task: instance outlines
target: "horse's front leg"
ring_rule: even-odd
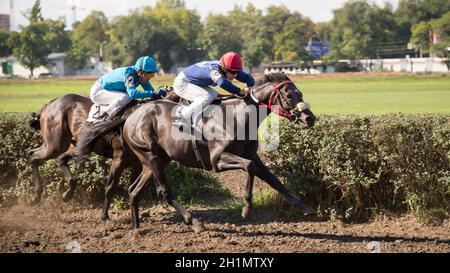
[[[254,178],[256,171],[255,164],[251,160],[243,158],[233,154],[227,153],[223,153],[219,158],[219,160],[216,165],[219,172],[230,170],[234,170],[239,169],[246,171],[248,174],[245,192],[244,201],[245,205],[242,210],[242,214],[243,219],[247,219],[253,206],[252,203],[252,194],[253,188]]]
[[[264,164],[258,155],[252,156],[252,161],[255,165],[257,170],[256,176],[261,179],[267,183],[273,188],[282,194],[282,195],[288,202],[302,210],[305,215],[312,215],[317,213],[309,206],[302,200],[287,190],[285,186],[279,181],[277,177],[270,172],[270,171]]]
[[[241,214],[243,218],[244,219],[248,219],[249,217],[250,212],[253,207],[252,200],[252,196],[254,180],[254,174],[252,174],[248,173],[248,174],[244,198],[245,205],[242,209],[242,213]]]

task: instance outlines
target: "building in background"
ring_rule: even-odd
[[[68,64],[65,53],[51,53],[47,58],[49,63],[45,66],[40,66],[34,70],[34,78],[41,78],[65,77],[78,76],[93,76],[98,77],[103,75],[112,70],[112,62],[101,62],[96,58],[91,57],[84,68],[76,70]],[[0,78],[30,78],[31,74],[29,69],[20,64],[15,57],[11,56],[6,58],[0,58]]]
[[[47,67],[49,72],[50,73],[55,76],[101,76],[107,73],[112,70],[112,62],[101,62],[98,58],[90,57],[86,65],[83,69],[75,69],[71,67],[68,63],[67,58],[65,53],[53,53],[48,56],[48,63]]]
[[[8,14],[0,14],[0,28],[1,28],[6,31],[9,32],[11,28],[10,21],[10,15]]]
[[[75,74],[74,68],[73,70],[67,63],[65,53],[52,53],[46,58],[48,59],[48,63],[47,67],[49,71],[49,72],[56,76],[60,76],[73,75]]]

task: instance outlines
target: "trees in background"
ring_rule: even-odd
[[[276,54],[275,49],[277,45],[275,40],[275,36],[282,32],[285,23],[288,19],[290,15],[290,11],[286,7],[282,6],[277,6],[273,5],[267,8],[267,12],[262,21],[262,24],[265,28],[261,38],[268,42],[268,46],[266,49],[266,59],[273,61],[276,60]]]
[[[264,37],[265,26],[263,20],[264,17],[261,10],[257,9],[252,3],[248,3],[246,7],[243,9],[236,6],[230,11],[227,17],[230,26],[234,31],[234,37],[238,37],[237,40],[242,42],[239,54],[240,53],[243,58],[245,66],[251,70],[255,67],[259,67],[261,62],[268,59],[267,49],[270,47],[269,42]],[[218,53],[217,59],[224,51]]]
[[[205,49],[208,53],[208,58],[213,59],[218,59],[224,52],[230,51],[241,52],[243,44],[242,39],[239,34],[239,30],[233,27],[233,23],[227,16],[223,15],[209,15],[206,19],[204,30],[202,34],[202,44]]]
[[[109,39],[108,33],[109,29],[109,24],[107,19],[103,12],[93,11],[81,22],[76,24],[72,33],[72,46],[67,53],[70,64],[74,67],[80,69],[85,66],[89,57],[96,57],[101,58],[100,54],[103,54],[103,47]]]
[[[128,16],[124,16],[116,17],[111,24],[109,34],[110,41],[107,46],[107,58],[113,62],[115,66],[132,65],[141,55],[151,55],[156,59],[164,71],[169,71],[175,62],[189,62],[194,60],[198,53],[200,46],[199,36],[202,31],[202,25],[200,21],[200,17],[195,11],[186,9],[184,1],[174,0],[160,0],[154,8],[147,7],[142,11],[136,11]]]
[[[0,57],[6,57],[11,55],[12,53],[12,47],[10,43],[10,34],[2,29],[1,27],[0,29]]]
[[[430,43],[430,32],[432,31],[431,24],[428,22],[420,22],[412,26],[411,30],[411,34],[410,43],[414,45],[419,50],[421,54],[420,54],[422,57],[423,53],[429,53],[431,44]]]
[[[305,46],[308,42],[309,38],[314,34],[314,26],[313,22],[308,19],[304,18],[300,13],[294,12],[287,19],[284,23],[281,31],[274,35],[274,41],[275,39],[274,48],[275,60],[280,61],[286,61],[309,60],[310,58],[309,54],[306,50]]]
[[[14,47],[13,52],[18,61],[30,70],[32,77],[35,68],[47,64],[47,58],[50,53],[55,52],[65,52],[70,48],[71,44],[70,34],[65,31],[65,25],[62,20],[44,20],[41,14],[40,1],[37,0],[27,17],[30,23],[27,27],[22,28]]]
[[[145,13],[134,12],[131,16],[122,16],[115,19],[111,25],[110,38],[110,42],[107,47],[108,53],[108,58],[117,66],[132,65],[140,56],[147,55],[151,55],[158,61],[162,69],[168,71],[174,62],[169,53],[177,46],[180,39],[174,27],[162,23],[156,18]]]
[[[431,20],[432,31],[436,32],[440,37],[440,41],[432,45],[431,50],[433,52],[439,57],[443,58],[443,61],[446,65],[448,70],[450,71],[450,11],[445,14],[439,19]]]
[[[326,60],[371,58],[382,57],[400,57],[405,55],[405,49],[408,42],[413,44],[424,53],[433,52],[439,56],[448,56],[450,20],[450,2],[446,0],[401,0],[396,10],[386,3],[384,7],[378,6],[367,0],[349,0],[341,8],[334,10],[334,18],[329,22],[315,23],[298,12],[293,12],[281,5],[271,5],[265,12],[248,3],[245,7],[236,6],[226,14],[210,14],[203,23],[197,11],[187,9],[183,0],[159,0],[154,8],[148,7],[133,12],[126,16],[121,16],[108,20],[103,13],[94,11],[81,22],[76,23],[71,34],[64,30],[65,26],[62,20],[46,20],[42,18],[39,0],[27,14],[30,24],[19,33],[10,33],[0,32],[0,55],[9,55],[12,51],[20,62],[32,70],[38,66],[45,64],[48,54],[52,52],[66,52],[72,66],[82,69],[89,57],[101,57],[117,66],[132,65],[139,56],[150,55],[156,59],[164,71],[169,71],[175,63],[187,65],[203,59],[218,59],[225,51],[235,51],[242,55],[247,68],[257,67],[263,62],[279,61],[308,62],[314,58],[306,51],[307,42],[313,37],[322,41],[329,40],[330,53]],[[430,43],[430,33],[438,33],[442,39],[437,43]]]
[[[32,77],[34,74],[34,69],[42,65],[47,65],[47,57],[51,52],[48,47],[42,46],[45,42],[44,38],[46,30],[43,24],[39,23],[34,23],[21,30],[20,35],[20,42],[19,46],[14,48],[14,55],[18,60],[22,64],[30,70]]]
[[[390,6],[386,6],[382,8],[365,1],[349,1],[341,8],[334,11],[334,17],[331,23],[330,32],[331,58],[339,59],[342,58],[354,59],[369,58],[376,58],[378,54],[377,51],[377,44],[396,41],[396,26],[394,16]]]
[[[395,12],[396,20],[399,26],[399,30],[398,35],[400,40],[409,40],[411,36],[412,26],[421,22],[426,22],[440,17],[447,12],[450,11],[450,1],[446,0],[400,0],[399,5]]]
[[[170,27],[171,31],[175,31],[177,36],[174,50],[176,55],[174,58],[179,62],[186,62],[190,63],[193,62],[202,54],[200,36],[203,30],[203,26],[200,20],[201,19],[199,14],[193,10],[190,10],[185,7],[185,2],[180,0],[160,0],[156,5],[154,9],[146,9],[145,14],[157,18],[164,27]]]
[[[434,53],[439,57],[443,58],[448,70],[450,70],[450,11],[449,11],[439,18],[426,21],[421,21],[413,25],[411,29],[412,35],[410,41],[410,43],[415,45],[422,51],[426,53]]]
[[[253,4],[249,3],[244,9],[236,6],[226,15],[210,15],[206,20],[203,37],[203,44],[208,53],[209,59],[218,58],[225,52],[231,50],[241,54],[244,60],[244,64],[251,70],[253,67],[257,67],[264,61],[296,61],[308,59],[309,55],[306,51],[305,46],[309,38],[314,31],[314,23],[308,19],[303,17],[300,13],[289,11],[285,6],[270,6],[265,16],[261,10],[257,9]]]

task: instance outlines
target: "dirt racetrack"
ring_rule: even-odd
[[[249,221],[242,221],[238,215],[221,206],[203,205],[189,206],[190,210],[205,223],[207,230],[201,233],[194,233],[190,226],[185,225],[171,207],[161,203],[140,209],[142,221],[140,231],[132,231],[130,221],[130,212],[126,210],[111,214],[111,220],[107,222],[100,220],[101,208],[85,207],[48,200],[39,206],[31,207],[18,205],[13,207],[0,209],[0,252],[165,252],[364,252],[450,252],[450,224],[448,220],[437,225],[425,224],[410,216],[392,219],[386,218],[358,224],[326,220],[293,218],[276,209],[270,210],[255,209]],[[227,172],[219,175],[223,183],[237,196],[241,195],[240,181],[244,180],[244,174],[239,172]],[[255,192],[264,185],[257,181]]]

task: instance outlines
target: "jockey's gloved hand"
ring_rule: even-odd
[[[157,97],[161,98],[166,96],[167,92],[165,89],[166,88],[161,88],[157,89],[154,93],[154,96]]]
[[[233,96],[240,98],[245,98],[250,92],[250,88],[248,87],[244,87],[246,88],[241,89],[241,91]]]

